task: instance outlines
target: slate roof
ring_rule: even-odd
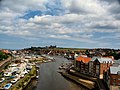
[[[112,62],[113,64],[113,60],[111,58],[105,57],[93,57],[91,61],[95,61],[96,59],[101,63],[111,63]]]
[[[117,74],[119,72],[120,74],[120,59],[118,60],[114,60],[114,62],[112,66],[110,68],[110,73],[113,74]]]
[[[110,69],[110,73],[113,74],[118,74],[119,71],[120,73],[120,65],[116,66],[111,66]]]
[[[120,59],[116,60],[114,60],[114,64],[120,64]]]

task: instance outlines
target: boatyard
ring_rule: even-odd
[[[16,59],[7,58],[9,59],[5,61],[8,62],[6,61],[10,60],[12,61],[6,64],[8,65],[4,66],[5,63],[3,63],[3,66],[1,63],[1,68],[4,68],[1,70],[0,81],[0,89],[5,89],[16,90],[20,90],[24,89],[33,78],[34,78],[38,79],[39,77],[38,70],[36,65],[39,63],[39,64],[41,63],[45,63],[55,61],[55,60],[51,58],[46,56],[47,57],[38,56],[40,57],[34,57],[34,58],[30,56],[24,56],[26,57],[21,56],[23,57],[19,56],[18,58],[18,55]]]

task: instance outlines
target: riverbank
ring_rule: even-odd
[[[38,82],[39,81],[34,78],[32,79],[31,80],[28,84],[23,90],[35,90],[37,86]]]
[[[89,89],[94,89],[98,86],[96,86],[96,82],[97,78],[92,77],[82,74],[78,72],[72,68],[72,64],[70,63],[66,63],[62,64],[60,67],[59,65],[59,69],[58,72],[62,74],[61,75],[77,83],[78,84],[83,86]]]
[[[60,74],[67,78],[77,83],[78,84],[82,85],[87,88],[90,89],[94,89],[95,87],[95,82],[89,80],[83,79],[79,77],[69,74],[68,72],[63,71],[59,73],[62,73]]]
[[[55,59],[52,57],[45,55],[42,56],[37,58],[32,58],[28,61],[31,63],[39,64],[44,63],[55,62]]]

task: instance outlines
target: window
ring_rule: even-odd
[[[96,70],[99,71],[99,65],[96,65]]]

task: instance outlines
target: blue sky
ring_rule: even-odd
[[[1,0],[0,3],[0,48],[14,49],[18,49],[28,47],[35,46],[39,46],[56,45],[60,47],[64,47],[83,48],[120,48],[120,5],[119,0],[23,0],[25,1],[17,0]]]

